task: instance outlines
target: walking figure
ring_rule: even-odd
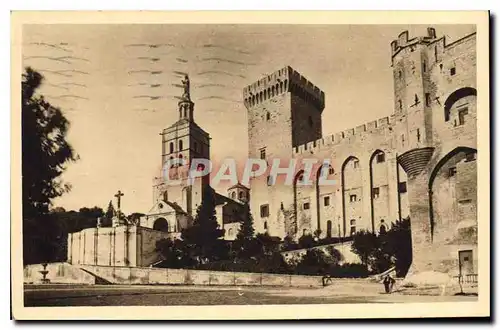
[[[383,282],[386,294],[387,293],[391,293],[392,291],[393,286],[395,282],[395,280],[389,275],[388,275],[384,278]]]

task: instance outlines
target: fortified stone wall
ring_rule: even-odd
[[[429,27],[425,36],[410,38],[407,31],[402,32],[391,44],[391,57],[394,79],[394,111],[393,115],[322,138],[317,123],[321,123],[321,112],[324,106],[324,94],[294,70],[281,70],[245,88],[243,94],[249,115],[249,157],[259,157],[265,147],[265,158],[288,156],[291,148],[291,156],[299,161],[308,158],[331,161],[329,176],[337,182],[332,186],[317,186],[318,172],[311,174],[312,183],[307,187],[296,183],[303,180],[303,167],[295,168],[294,187],[268,186],[263,176],[251,183],[252,210],[270,209],[255,216],[257,231],[267,231],[271,234],[291,235],[296,238],[307,233],[321,232],[320,237],[333,235],[348,236],[362,228],[377,232],[394,220],[410,216],[412,225],[412,240],[414,256],[413,271],[430,269],[447,272],[457,269],[458,258],[457,253],[477,244],[477,201],[475,188],[477,184],[475,158],[477,129],[476,124],[476,37],[474,33],[447,45],[445,37],[438,38],[434,29]],[[276,98],[272,85],[281,92],[282,85],[292,91],[292,103],[286,93]],[[292,121],[296,111],[300,124]],[[293,90],[299,80],[300,92]],[[469,262],[470,257],[465,257],[463,262]],[[455,173],[450,177],[451,167]]]
[[[398,193],[398,181],[404,183],[406,179],[404,171],[397,173],[396,156],[393,146],[394,117],[386,117],[332,135],[321,138],[293,148],[293,156],[299,165],[296,169],[296,180],[303,171],[303,159],[317,159],[318,166],[326,160],[330,161],[331,170],[327,169],[328,173],[327,179],[337,181],[332,185],[317,185],[319,172],[312,173],[309,184],[304,186],[297,184],[284,192],[274,187],[265,187],[268,193],[263,196],[256,196],[263,205],[273,199],[275,205],[283,205],[289,210],[285,224],[294,224],[296,228],[286,228],[285,231],[300,236],[306,232],[311,234],[320,228],[322,237],[337,236],[340,226],[341,235],[350,236],[352,226],[357,231],[361,229],[378,230],[382,224],[386,224],[408,215],[406,192]],[[271,234],[279,229],[269,227],[269,223],[278,226],[277,215],[270,214],[275,219],[265,219],[256,215],[256,220],[268,222],[268,229]],[[293,197],[290,204],[290,189]],[[253,208],[259,209],[259,204]],[[294,220],[296,214],[296,225]]]

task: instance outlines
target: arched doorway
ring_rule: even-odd
[[[154,230],[165,232],[169,232],[169,226],[167,220],[164,218],[157,218],[159,219],[155,220],[153,227]]]

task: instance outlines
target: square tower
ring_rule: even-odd
[[[244,103],[248,111],[249,157],[267,160],[268,167],[272,164],[274,159],[279,159],[281,166],[287,166],[292,157],[293,148],[322,137],[322,112],[325,106],[325,97],[324,92],[310,82],[300,74],[288,65],[244,88],[243,93]],[[255,222],[256,230],[260,232],[268,231],[270,235],[283,236],[282,229],[284,225],[278,219],[280,214],[288,209],[293,203],[293,187],[280,184],[269,186],[266,175],[250,179],[251,209],[255,215]]]

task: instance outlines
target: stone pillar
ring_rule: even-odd
[[[428,253],[432,243],[431,240],[431,230],[429,212],[428,176],[424,174],[409,179],[407,183],[408,187],[411,228],[412,250],[412,264],[409,273],[415,273],[432,269],[432,254]]]
[[[443,251],[433,251],[431,232],[429,193],[428,187],[429,177],[429,170],[428,165],[434,151],[434,148],[420,148],[408,151],[398,157],[398,160],[406,172],[408,177],[407,184],[411,226],[412,248],[412,264],[407,276],[412,274],[429,270],[436,270],[436,266],[433,260],[440,260],[438,253]]]
[[[313,186],[312,191],[309,196],[310,204],[310,215],[311,213],[310,222],[310,233],[314,238],[315,236],[314,235],[315,231],[319,229],[318,226],[318,202],[317,202],[319,198],[317,190],[315,181],[313,181]]]
[[[85,255],[86,257],[86,242],[87,244],[86,237],[86,230],[82,231],[81,240],[82,253],[81,260],[81,264],[85,264],[86,260]]]
[[[374,225],[372,219],[372,215],[371,211],[372,207],[372,192],[371,187],[370,154],[363,154],[359,159],[360,164],[361,168],[362,195],[360,197],[362,205],[361,204],[362,212],[362,223],[355,225],[360,229],[364,229],[370,232],[374,232]],[[346,221],[350,221],[347,218]],[[360,219],[355,219],[358,221]]]
[[[70,265],[72,262],[72,247],[73,249],[72,238],[73,234],[71,233],[68,234],[67,243],[67,261]]]
[[[399,203],[400,203],[398,187],[399,182],[397,181],[399,180],[397,170],[398,172],[398,165],[396,157],[391,153],[386,153],[387,160],[388,186],[388,193],[389,219],[386,220],[389,225],[394,221],[399,220],[401,215],[400,216]]]

